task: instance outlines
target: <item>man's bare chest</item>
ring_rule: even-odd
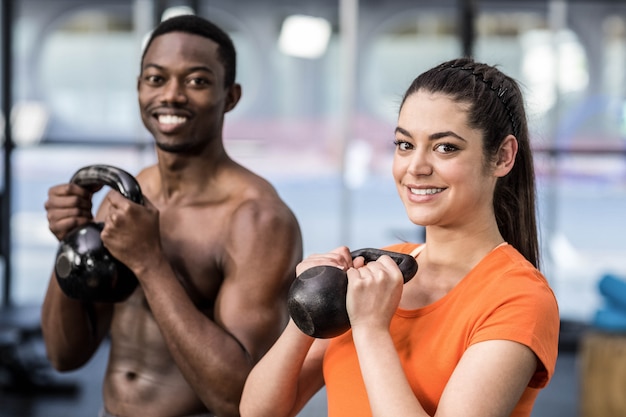
[[[181,283],[191,298],[199,307],[214,302],[225,275],[224,267],[225,261],[225,245],[228,235],[226,223],[228,220],[222,216],[216,216],[217,212],[209,210],[170,210],[160,214],[160,232],[162,248],[177,278]]]

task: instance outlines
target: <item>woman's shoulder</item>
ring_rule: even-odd
[[[384,250],[401,253],[407,254],[411,254],[415,250],[423,245],[422,243],[401,242],[399,243],[393,244],[386,246],[382,248]]]
[[[531,263],[516,249],[511,245],[504,245],[495,249],[484,258],[470,273],[473,281],[478,281],[482,289],[488,289],[493,293],[501,292],[509,297],[513,297],[523,294],[531,294],[535,297],[542,293],[552,302],[555,298],[554,294],[547,279],[542,272]]]
[[[495,269],[499,270],[503,274],[516,272],[538,277],[545,279],[540,271],[529,261],[513,246],[509,244],[503,244],[493,250],[483,258],[483,260],[476,266],[482,268]]]

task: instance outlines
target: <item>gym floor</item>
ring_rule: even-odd
[[[0,417],[96,417],[101,406],[101,381],[108,353],[108,343],[103,344],[91,361],[80,370],[62,374],[52,370],[45,361],[45,352],[38,325],[39,311],[36,307],[9,311],[0,310]],[[579,395],[577,360],[577,338],[580,334],[580,328],[567,325],[562,327],[561,348],[555,374],[550,384],[540,393],[532,417],[577,417],[579,413]],[[308,404],[298,417],[322,417],[326,416],[325,395],[322,390]]]

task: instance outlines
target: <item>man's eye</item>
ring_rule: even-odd
[[[190,85],[195,86],[203,86],[208,84],[208,80],[204,78],[193,78],[188,81]]]
[[[162,79],[163,78],[157,75],[146,75],[144,78],[146,82],[153,84],[159,83]]]

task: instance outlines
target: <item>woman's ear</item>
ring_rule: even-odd
[[[502,142],[498,151],[494,173],[498,177],[504,177],[510,172],[514,165],[518,149],[518,143],[516,138],[512,135],[508,135]]]

